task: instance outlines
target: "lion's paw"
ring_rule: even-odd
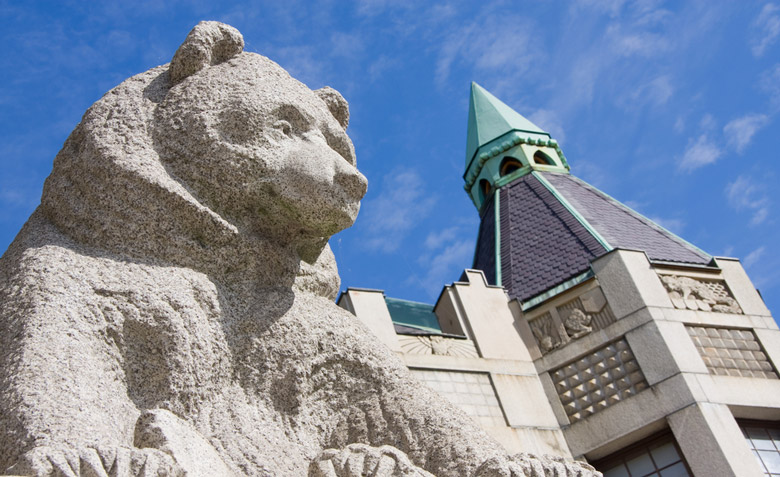
[[[48,447],[43,446],[35,448],[23,455],[20,460],[6,471],[7,474],[32,476],[99,477],[114,477],[137,476],[142,477],[183,476],[184,474],[171,456],[158,450],[103,446],[97,447],[88,447],[77,449]]]
[[[396,448],[388,445],[377,447],[361,444],[352,444],[342,449],[326,449],[309,465],[309,477],[435,477],[431,474],[414,465],[404,453]]]
[[[600,477],[603,475],[587,463],[573,461],[568,461],[561,457],[548,455],[542,456],[522,453],[504,458],[491,458],[484,462],[476,471],[475,477]]]

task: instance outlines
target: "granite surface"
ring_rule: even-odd
[[[346,101],[332,88],[312,91],[264,56],[244,52],[241,33],[226,25],[206,21],[193,29],[170,63],[125,80],[93,105],[67,140],[44,187],[42,201],[0,261],[0,472],[23,475],[307,475],[437,475],[597,475],[585,466],[543,458],[510,457],[467,416],[412,378],[407,369],[355,317],[333,303],[340,281],[327,238],[354,223],[367,183],[356,167],[354,149],[345,131],[349,118]]]

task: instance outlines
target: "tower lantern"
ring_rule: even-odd
[[[495,190],[534,170],[547,171],[568,172],[569,167],[556,141],[546,132],[512,109],[476,83],[472,83],[470,97],[467,141],[465,181],[464,187],[471,197],[476,207],[481,210],[487,199]]]

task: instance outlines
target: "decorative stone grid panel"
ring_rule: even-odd
[[[600,287],[596,286],[586,291],[579,296],[563,304],[553,308],[529,322],[531,328],[540,350],[544,354],[561,347],[594,331],[605,328],[616,321],[615,317]]]
[[[711,374],[718,375],[778,379],[778,375],[762,348],[756,336],[752,330],[745,330],[721,328],[686,326],[687,330],[706,365]]]
[[[427,370],[410,368],[410,370],[414,376],[427,384],[445,398],[460,408],[484,427],[503,427],[507,425],[499,402],[487,373],[460,372],[437,370]]]
[[[474,358],[480,357],[472,340],[465,339],[450,338],[439,336],[427,336],[397,335],[401,350],[404,354],[429,355],[441,355]]]
[[[623,338],[550,373],[566,414],[573,423],[604,409],[635,394],[648,387],[646,380],[628,344]]]
[[[708,280],[676,275],[659,275],[675,308],[737,314],[744,313],[723,280]]]

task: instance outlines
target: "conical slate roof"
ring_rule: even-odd
[[[512,131],[520,131],[549,136],[549,134],[515,111],[476,83],[472,82],[471,87],[467,139],[466,164],[467,169],[479,148]]]
[[[482,212],[482,218],[473,267],[484,271],[489,283],[504,285],[510,297],[524,302],[589,271],[591,261],[615,249],[643,250],[651,261],[706,265],[711,262],[712,257],[592,186],[568,174],[534,172],[501,187],[497,202],[491,199]]]

